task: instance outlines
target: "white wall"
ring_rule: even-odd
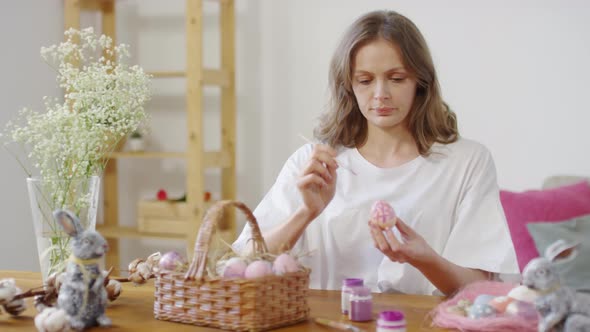
[[[42,97],[46,95],[55,96],[59,92],[55,84],[55,75],[40,57],[40,47],[61,38],[63,30],[63,13],[60,0],[38,1],[27,0],[23,1],[0,1],[0,38],[2,45],[0,52],[0,126],[4,127],[5,123],[16,115],[17,111],[25,106],[36,109],[43,107]],[[0,269],[39,270],[37,256],[25,179],[25,174],[13,157],[0,146],[0,210],[2,215],[0,219]]]
[[[590,171],[586,130],[590,122],[589,103],[585,97],[590,73],[590,45],[586,36],[590,28],[590,4],[582,0],[574,1],[527,0],[519,1],[440,1],[268,0],[237,0],[236,61],[238,124],[238,197],[253,207],[270,186],[285,160],[302,142],[297,133],[310,137],[316,119],[325,104],[328,63],[337,42],[346,27],[359,15],[373,9],[394,9],[411,18],[425,35],[435,59],[445,98],[458,115],[461,134],[485,143],[495,156],[500,186],[515,190],[538,188],[544,176],[560,173],[588,175]],[[4,123],[23,106],[41,107],[41,96],[57,94],[51,73],[38,56],[39,47],[60,41],[63,21],[61,0],[0,2],[0,33],[2,37],[0,88],[1,94],[0,123]],[[182,70],[184,62],[183,33],[183,1],[130,0],[117,2],[118,41],[132,44],[133,59],[147,70]],[[0,150],[0,209],[5,212],[0,233],[0,269],[38,269],[23,174],[11,156]],[[137,198],[152,197],[157,189],[166,188],[173,196],[183,193],[183,162],[163,161],[121,161],[121,223],[134,224]],[[154,81],[154,98],[149,107],[154,124],[150,139],[153,148],[183,150],[184,118],[183,79]],[[123,263],[157,250],[182,249],[182,244],[171,241],[127,240],[122,242]],[[212,128],[217,125],[218,94],[213,88],[206,91],[205,135],[207,148],[219,147],[219,136]],[[214,8],[206,1],[204,25],[206,29],[204,61],[207,66],[218,66]],[[210,172],[207,187],[216,190],[218,173]],[[95,18],[88,16],[82,22],[95,23]]]
[[[311,134],[315,119],[325,102],[328,63],[339,37],[347,26],[360,14],[374,9],[394,9],[412,19],[423,33],[432,51],[440,79],[444,97],[458,116],[461,133],[487,145],[495,157],[500,186],[516,190],[538,187],[546,176],[558,173],[588,175],[590,171],[589,143],[587,133],[590,122],[590,103],[587,98],[590,72],[590,44],[587,37],[590,30],[590,4],[586,1],[539,1],[535,0],[517,1],[502,0],[498,1],[429,1],[425,0],[373,1],[310,0],[292,1],[271,0],[261,5],[262,18],[263,100],[264,119],[263,128],[263,164],[267,171],[263,179],[265,188],[271,184],[272,177],[283,161],[301,142],[296,133]]]

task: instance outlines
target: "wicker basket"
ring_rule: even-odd
[[[255,252],[262,255],[268,251],[255,218],[249,208],[241,202],[233,201],[219,201],[207,211],[196,242],[193,260],[187,273],[166,271],[159,274],[155,283],[155,291],[154,314],[156,319],[171,321],[202,326],[207,326],[236,331],[256,331],[267,330],[307,320],[309,313],[307,298],[310,269],[279,276],[274,275],[253,279],[232,278],[228,279],[207,277],[205,269],[210,242],[215,225],[222,218],[223,209],[228,206],[234,206],[244,213],[252,230],[252,239]]]

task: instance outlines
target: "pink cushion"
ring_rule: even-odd
[[[590,186],[587,181],[574,184],[545,190],[533,190],[522,192],[512,192],[504,190],[500,190],[500,198],[506,217],[517,257],[518,264],[521,271],[531,259],[539,256],[534,242],[527,229],[526,224],[533,222],[558,222],[590,213]]]

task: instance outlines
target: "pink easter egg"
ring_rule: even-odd
[[[514,301],[515,300],[507,296],[498,296],[491,300],[488,304],[494,308],[498,313],[502,313],[505,312],[506,308],[510,303]]]
[[[225,265],[223,272],[223,278],[244,278],[246,269],[248,265],[239,257],[233,257],[228,260]]]
[[[531,303],[533,303],[535,300],[539,295],[539,293],[535,290],[523,285],[519,285],[512,289],[507,295],[507,296],[520,301]]]
[[[509,304],[506,308],[506,313],[510,315],[519,317],[524,319],[533,320],[537,319],[538,315],[537,311],[534,304],[527,302],[516,300]]]
[[[300,266],[296,259],[287,253],[283,253],[276,258],[273,264],[273,270],[276,275],[282,275],[286,273],[296,272],[299,270]]]
[[[382,200],[379,200],[374,203],[371,208],[370,215],[371,221],[377,225],[381,227],[387,227],[389,228],[395,226],[395,219],[396,215],[394,210],[389,203]]]
[[[161,270],[180,271],[185,263],[184,257],[175,251],[169,251],[162,255],[159,261],[158,265]]]
[[[259,260],[251,263],[246,268],[244,276],[249,279],[262,277],[273,274],[272,271],[272,266],[270,262],[265,261],[261,260]]]

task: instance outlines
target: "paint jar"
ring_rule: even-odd
[[[352,288],[356,287],[363,286],[363,279],[357,278],[347,278],[342,281],[341,300],[341,310],[343,315],[348,315],[350,306],[350,295]]]
[[[361,286],[352,288],[350,295],[350,301],[349,318],[351,321],[355,321],[359,322],[372,320],[372,296],[369,288],[367,287]]]
[[[404,315],[401,311],[382,311],[379,316],[377,323],[377,327],[376,332],[406,332],[406,323]]]

